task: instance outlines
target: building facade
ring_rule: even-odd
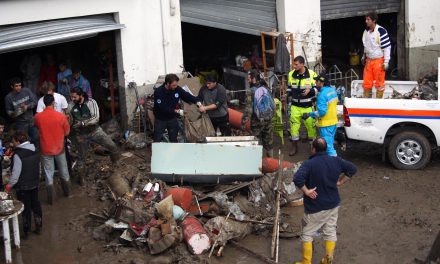
[[[135,92],[128,87],[128,82],[137,82],[142,94],[148,85],[156,82],[158,76],[172,72],[177,73],[183,71],[184,45],[182,38],[182,23],[202,26],[225,31],[237,32],[257,38],[262,31],[294,32],[294,43],[295,55],[307,56],[308,63],[312,66],[326,57],[326,47],[334,45],[329,50],[342,50],[344,55],[361,44],[361,36],[363,29],[363,16],[367,11],[376,10],[386,19],[390,27],[396,27],[394,34],[398,69],[403,78],[414,80],[427,73],[434,71],[437,66],[437,59],[440,55],[440,20],[436,18],[436,10],[440,10],[440,1],[434,0],[417,1],[413,0],[383,0],[379,1],[325,0],[296,1],[290,0],[250,0],[232,1],[200,0],[100,0],[86,1],[28,0],[16,1],[9,0],[0,2],[0,33],[11,32],[18,35],[0,34],[0,55],[23,51],[63,43],[63,48],[58,51],[62,56],[64,52],[84,39],[111,31],[110,38],[99,38],[96,42],[113,42],[117,72],[115,76],[119,85],[119,103],[123,124],[129,124],[136,106]],[[351,32],[332,39],[328,29],[336,26],[330,21],[336,21],[343,27],[332,30]],[[95,48],[86,49],[78,46],[76,53],[91,54]],[[353,47],[342,47],[349,41],[353,42]],[[77,22],[83,18],[93,22]],[[42,28],[41,23],[48,23],[46,28]],[[351,21],[358,23],[350,28]],[[3,80],[9,76],[0,76]],[[21,33],[20,28],[25,30]]]

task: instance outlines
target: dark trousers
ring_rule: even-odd
[[[217,131],[217,128],[219,128],[222,135],[223,136],[231,136],[231,129],[229,121],[229,116],[228,114],[222,117],[210,117],[210,119],[215,131]]]
[[[42,216],[42,210],[38,195],[38,188],[35,188],[31,190],[18,190],[16,191],[17,197],[17,199],[23,203],[24,205],[24,209],[22,217],[23,221],[23,230],[26,234],[30,231],[31,227],[32,213],[34,214],[34,218],[35,218],[39,217],[41,220]]]
[[[2,175],[0,175],[0,191],[3,192],[4,190],[3,179]],[[0,172],[4,171],[3,170],[2,165],[3,157],[1,157],[0,160]]]
[[[66,160],[68,167],[69,175],[72,175],[72,158],[69,151],[68,144],[68,140],[66,136],[64,140],[64,145]],[[56,166],[56,163],[55,164]]]
[[[179,125],[176,117],[169,120],[161,120],[156,118],[154,124],[154,142],[160,142],[162,141],[163,133],[164,135],[166,129],[168,131],[168,135],[170,142],[172,142],[176,143],[179,129]]]

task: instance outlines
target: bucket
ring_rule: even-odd
[[[349,53],[350,58],[349,61],[350,66],[358,66],[360,63],[360,58],[359,54],[355,53]]]
[[[241,123],[243,115],[243,113],[239,111],[229,108],[228,107],[229,118],[229,122],[231,127],[237,129],[241,129]],[[250,120],[248,120],[245,127],[246,131],[250,131]]]

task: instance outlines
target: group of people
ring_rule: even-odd
[[[82,75],[81,70],[78,68],[71,70],[68,66],[66,62],[62,61],[57,64],[53,55],[48,52],[45,56],[45,60],[42,64],[39,54],[29,54],[24,57],[21,63],[20,68],[23,75],[23,85],[37,96],[44,95],[45,86],[50,85],[55,85],[58,93],[64,96],[69,100],[71,88],[80,87],[91,97],[92,97],[90,82]]]
[[[312,264],[313,238],[320,230],[325,242],[325,254],[320,263],[327,264],[333,263],[337,235],[336,231],[340,201],[338,188],[350,179],[357,171],[356,165],[337,156],[334,146],[334,140],[338,121],[337,114],[338,94],[330,85],[329,77],[325,74],[318,74],[304,66],[305,60],[301,55],[294,59],[294,70],[288,73],[288,84],[291,89],[289,96],[289,109],[290,137],[292,144],[289,155],[293,156],[297,153],[301,122],[303,120],[311,147],[311,157],[302,164],[294,177],[294,183],[304,194],[304,216],[302,222],[301,239],[303,243],[302,248],[302,261],[296,264]],[[176,75],[167,75],[164,85],[155,91],[155,141],[160,141],[166,128],[170,134],[170,142],[177,142],[178,123],[176,118],[178,114],[182,115],[183,111],[176,107],[179,99],[196,104],[201,112],[207,112],[215,128],[219,128],[222,135],[226,136],[230,135],[225,88],[219,84],[211,77],[206,78],[206,84],[201,90],[197,98],[176,85],[179,80]],[[365,66],[364,71],[363,94],[365,98],[371,98],[373,87],[377,90],[376,97],[382,98],[385,85],[385,72],[389,67],[391,44],[387,31],[377,24],[378,17],[375,12],[370,12],[365,17],[366,29],[363,34],[362,40],[364,47],[362,62]],[[275,109],[264,80],[258,71],[254,70],[248,73],[249,87],[246,91],[246,108],[242,120],[242,130],[246,130],[246,125],[249,120],[252,133],[260,139],[267,156],[273,156],[273,126],[272,117]],[[320,137],[317,137],[316,125],[318,126]],[[262,105],[271,111],[264,112]]]
[[[304,64],[305,60],[301,55],[294,59],[294,70],[288,74],[288,83],[291,88],[290,97],[290,114],[289,118],[290,128],[290,139],[292,143],[290,154],[288,155],[293,156],[297,153],[300,130],[302,119],[307,131],[307,136],[310,143],[317,137],[316,125],[318,125],[320,134],[327,142],[327,153],[332,156],[337,156],[334,146],[334,139],[336,132],[338,120],[337,115],[337,109],[338,97],[335,89],[330,86],[329,77],[325,74],[317,74],[313,71],[307,68]],[[316,110],[312,107],[316,105]]]
[[[290,117],[292,141],[292,154],[296,153],[300,118],[303,119],[308,132],[308,136],[312,143],[312,156],[302,164],[296,173],[293,180],[296,186],[301,189],[304,194],[304,212],[301,235],[302,245],[302,261],[295,264],[311,264],[313,252],[313,238],[320,230],[324,239],[325,254],[320,263],[325,264],[333,264],[337,235],[336,231],[340,201],[338,188],[350,179],[357,171],[355,165],[336,156],[336,152],[333,147],[333,142],[337,124],[336,105],[338,100],[335,90],[329,86],[328,78],[324,75],[318,75],[303,66],[304,60],[298,56],[295,60],[295,71],[289,73],[289,82],[292,86],[292,104]],[[385,72],[389,67],[391,44],[387,31],[377,24],[378,17],[375,12],[369,12],[365,17],[366,28],[362,37],[364,52],[361,60],[364,65],[363,98],[372,98],[373,86],[376,90],[376,98],[382,98],[385,88]],[[321,138],[316,138],[315,123],[313,119],[318,119]],[[316,105],[317,111],[312,110],[312,100],[318,92]],[[302,85],[303,91],[299,89]]]
[[[6,191],[10,192],[12,188],[16,191],[17,199],[23,202],[24,206],[23,219],[23,229],[25,238],[30,233],[32,214],[35,222],[35,232],[40,234],[42,226],[42,211],[38,196],[38,192],[40,180],[40,165],[45,178],[48,203],[52,205],[54,198],[54,183],[55,163],[58,170],[62,189],[65,196],[69,196],[71,187],[69,171],[70,156],[66,144],[69,137],[78,151],[78,181],[83,184],[86,169],[85,162],[87,155],[87,150],[89,142],[96,142],[111,151],[111,159],[113,163],[119,161],[119,151],[117,146],[99,125],[99,108],[95,100],[90,97],[91,93],[90,87],[82,76],[80,72],[73,72],[72,83],[77,86],[69,87],[67,70],[64,64],[60,64],[58,88],[52,82],[45,82],[41,90],[44,95],[37,101],[37,95],[29,89],[23,86],[20,78],[12,78],[10,82],[11,90],[5,98],[5,106],[7,115],[14,121],[14,131],[12,136],[13,154],[11,161],[11,176],[9,182],[6,186]],[[0,132],[4,129],[4,121],[2,121]],[[56,92],[57,88],[60,93]]]
[[[289,155],[293,156],[297,153],[301,122],[305,125],[311,148],[311,157],[303,163],[294,176],[294,183],[304,194],[304,216],[302,222],[301,239],[303,243],[302,248],[302,261],[296,264],[311,264],[313,250],[312,241],[317,232],[321,231],[325,242],[325,254],[320,263],[327,264],[333,263],[335,249],[337,238],[336,231],[340,201],[338,188],[346,182],[358,171],[354,164],[339,157],[334,147],[334,140],[338,122],[337,113],[338,95],[334,88],[330,86],[330,80],[326,74],[318,74],[304,66],[305,60],[301,55],[294,59],[294,70],[288,74],[288,84],[291,89],[289,96],[289,109],[290,137],[292,144]],[[160,141],[166,128],[170,134],[170,142],[177,142],[178,123],[176,118],[178,114],[183,114],[182,110],[177,108],[179,99],[196,104],[201,112],[207,112],[215,128],[219,128],[223,137],[231,134],[230,129],[225,88],[219,84],[211,77],[206,78],[206,84],[201,90],[197,98],[176,85],[179,80],[176,75],[167,75],[164,85],[155,91],[155,141]],[[382,98],[385,85],[385,72],[389,67],[391,44],[387,31],[377,24],[377,13],[371,12],[365,16],[366,29],[363,35],[364,54],[361,61],[365,65],[364,70],[363,94],[365,98],[371,98],[373,87],[377,90],[376,97]],[[272,109],[269,116],[262,114],[260,110],[260,102],[269,94],[265,82],[258,71],[254,70],[248,73],[249,87],[246,91],[246,108],[242,120],[242,130],[246,130],[246,125],[249,120],[252,133],[260,139],[267,156],[273,156],[273,125],[272,118],[274,110],[273,102],[268,104],[268,109]],[[316,125],[318,127],[320,137],[317,137]]]
[[[167,130],[170,142],[177,142],[177,138],[179,127],[177,117],[184,114],[179,105],[179,101],[182,100],[190,104],[196,104],[200,112],[208,114],[215,131],[219,130],[222,136],[231,136],[231,126],[229,120],[229,115],[227,101],[227,95],[225,87],[217,82],[216,78],[212,75],[208,75],[205,79],[205,84],[200,90],[198,96],[194,96],[190,93],[186,91],[178,85],[179,77],[174,74],[166,75],[164,84],[157,88],[154,92],[154,112],[155,116],[154,129],[154,142],[161,142],[166,129]],[[262,80],[257,70],[249,73],[248,79],[250,87],[247,91],[246,102],[247,109],[242,119],[242,128],[244,131],[246,122],[251,118],[252,130],[255,135],[262,139],[263,146],[267,150],[268,156],[273,156],[272,120],[274,109],[274,104],[269,92],[265,86],[264,78]],[[263,109],[259,106],[265,103],[261,98],[267,98],[269,103],[267,108],[269,114],[265,115],[258,110]],[[259,91],[256,96],[255,91]]]
[[[161,142],[166,129],[167,130],[170,142],[177,142],[177,138],[179,129],[179,124],[177,118],[179,115],[183,115],[183,109],[180,109],[179,103],[180,99],[189,104],[196,104],[200,112],[207,113],[215,130],[219,129],[223,136],[230,136],[231,134],[227,102],[227,96],[225,87],[217,82],[216,78],[212,75],[208,75],[205,79],[206,84],[201,88],[197,97],[186,91],[182,87],[178,86],[179,78],[175,73],[166,75],[164,84],[157,88],[154,92],[154,112],[155,116],[154,129],[154,142]]]

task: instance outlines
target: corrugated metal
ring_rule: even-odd
[[[106,15],[101,15],[73,18],[31,23],[19,24],[0,27],[0,53],[2,53],[31,48],[65,42],[93,36],[100,32],[115,30],[124,28],[124,25],[116,23],[112,14],[104,14]]]
[[[276,0],[181,0],[181,20],[184,22],[206,26],[260,36],[260,31],[270,31],[277,28],[276,11]]]
[[[400,0],[358,0],[356,1],[352,0],[321,0],[321,20],[328,20],[358,16],[362,16],[369,11],[375,11],[378,13],[387,13],[398,12],[400,8]]]

